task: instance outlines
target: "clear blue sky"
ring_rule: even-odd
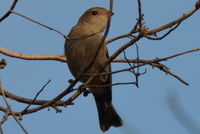
[[[190,84],[190,86],[186,86],[170,76],[157,69],[153,69],[149,66],[139,69],[143,71],[147,68],[147,73],[139,78],[139,89],[132,85],[123,85],[113,87],[113,103],[119,113],[124,121],[124,127],[120,128],[111,128],[106,134],[181,134],[188,134],[188,132],[174,117],[169,109],[167,99],[167,95],[172,91],[176,91],[186,112],[200,125],[200,110],[199,103],[200,89],[199,85],[200,65],[200,52],[189,54],[164,62],[171,70]],[[40,99],[51,99],[62,91],[69,85],[67,81],[72,77],[68,69],[66,64],[55,61],[26,61],[5,56],[0,53],[0,59],[5,58],[9,64],[4,70],[0,70],[0,76],[4,88],[9,91],[18,95],[26,97],[33,98],[38,91],[50,78],[52,81],[38,98]],[[56,114],[52,108],[49,112],[48,108],[30,115],[25,115],[22,122],[24,126],[30,134],[38,133],[55,134],[55,133],[64,134],[68,133],[79,134],[85,133],[92,134],[101,134],[99,127],[96,107],[92,95],[85,97],[81,96],[75,100],[75,105],[65,108],[61,108],[64,112]],[[14,15],[12,15],[0,24],[0,46],[13,51],[30,54],[64,54],[63,48],[64,42],[63,37],[54,32]],[[100,6],[109,8],[109,0],[61,0],[57,1],[41,0],[28,1],[24,0],[20,0],[15,10],[32,18],[55,28],[67,34],[76,23],[78,19],[85,10],[91,7]],[[137,43],[140,49],[140,58],[147,59],[151,59],[157,57],[164,57],[187,50],[200,47],[200,30],[199,26],[200,20],[200,12],[198,12],[190,18],[182,23],[180,27],[166,38],[160,41],[151,41],[146,39],[142,39]],[[162,0],[143,0],[142,3],[146,26],[152,29],[167,23],[179,17],[194,7],[195,0],[170,0],[166,1]],[[136,21],[137,13],[137,5],[136,0],[118,0],[114,2],[114,15],[112,20],[110,32],[107,39],[126,33],[132,28]],[[22,134],[21,130],[12,118],[10,117],[8,121],[3,125],[4,134]],[[113,75],[113,82],[122,82],[134,80],[134,76],[128,73]],[[120,40],[109,45],[109,49],[110,55],[127,40]],[[12,1],[0,1],[0,15],[5,13]],[[135,48],[133,47],[126,51],[129,58],[135,58]],[[20,105],[10,100],[13,109],[17,111],[26,106]],[[126,67],[127,65],[113,63],[112,66],[113,70]],[[4,105],[3,99],[0,99],[0,105]],[[4,113],[0,113],[1,118]]]

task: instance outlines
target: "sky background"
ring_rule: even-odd
[[[175,79],[159,70],[146,66],[139,69],[142,73],[146,68],[148,72],[139,78],[139,89],[132,85],[122,85],[113,87],[113,104],[124,121],[124,126],[120,128],[112,128],[105,134],[189,134],[188,130],[179,123],[173,115],[169,107],[168,100],[169,93],[176,93],[176,97],[180,102],[189,116],[200,126],[200,110],[199,103],[200,89],[199,85],[200,65],[200,52],[196,52],[172,59],[162,63],[168,66],[172,71],[190,84],[188,87],[184,85]],[[68,80],[73,78],[68,69],[66,63],[62,63],[57,61],[27,61],[6,56],[0,54],[0,59],[5,58],[8,63],[5,69],[0,70],[0,78],[3,84],[4,89],[21,96],[33,99],[35,95],[50,78],[51,82],[37,99],[51,99],[59,94],[69,85]],[[85,133],[92,134],[102,134],[99,125],[96,107],[91,93],[88,97],[79,96],[75,101],[75,105],[64,108],[62,106],[62,113],[57,113],[52,108],[49,112],[47,108],[41,111],[31,114],[23,116],[22,124],[30,134],[56,134],[54,133],[64,134],[68,133],[79,134]],[[9,50],[29,54],[64,54],[64,38],[58,34],[45,28],[19,17],[15,15],[11,15],[0,24],[0,46]],[[77,22],[82,13],[89,8],[98,6],[108,8],[109,4],[109,0],[58,0],[60,1],[38,0],[31,1],[23,0],[19,0],[15,10],[40,22],[57,29],[64,33],[68,34],[70,30]],[[198,12],[182,23],[177,30],[161,41],[152,41],[147,39],[143,39],[138,42],[140,58],[145,59],[152,59],[156,57],[166,57],[184,51],[200,47],[200,30],[199,26],[200,20],[200,12]],[[142,5],[146,26],[151,29],[158,27],[171,21],[179,17],[194,7],[195,0],[150,0],[142,0]],[[115,0],[113,12],[116,14],[112,17],[110,32],[107,39],[129,32],[135,24],[137,15],[137,0]],[[23,133],[11,116],[3,126],[4,134],[21,134]],[[113,76],[113,83],[122,82],[134,81],[135,77],[129,73],[120,73]],[[12,0],[0,0],[0,17],[4,14],[12,3]],[[108,45],[110,55],[127,41],[127,38]],[[136,58],[136,54],[135,47],[130,47],[126,52],[128,58]],[[112,63],[112,71],[128,67],[128,64],[117,63]],[[9,100],[14,110],[18,111],[26,107],[26,105],[22,105],[13,101]],[[3,99],[1,97],[0,105],[5,106]],[[4,113],[0,112],[0,119]]]

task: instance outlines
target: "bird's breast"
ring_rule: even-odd
[[[68,61],[68,65],[70,70],[75,77],[78,77],[78,75],[82,74],[85,70],[90,64],[94,58],[97,52],[98,54],[93,65],[92,65],[86,73],[86,74],[97,73],[99,70],[101,65],[105,63],[106,62],[108,58],[107,55],[107,51],[106,46],[103,45],[98,53],[98,49],[101,42],[101,37],[100,39],[99,35],[95,35],[84,39],[72,40],[68,41],[67,47],[66,54]],[[86,79],[81,81],[85,81],[89,76],[83,78]],[[99,81],[104,81],[103,79],[106,79],[103,77],[101,77],[102,80]],[[108,69],[107,71],[109,71]]]

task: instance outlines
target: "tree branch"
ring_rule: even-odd
[[[32,105],[43,105],[43,104],[48,102],[51,100],[37,100],[33,101],[33,99],[26,98],[19,96],[16,95],[9,92],[4,89],[4,93],[6,97],[21,103],[29,104],[32,103]],[[61,101],[61,100],[56,102],[55,101],[54,106],[62,106],[71,105],[68,103],[65,102],[67,101]],[[2,90],[0,90],[0,95],[2,95]]]
[[[10,51],[2,47],[0,47],[0,53],[8,56],[21,59],[28,60],[54,60],[64,62],[66,62],[66,59],[64,55],[39,55],[25,54],[16,52]]]
[[[0,89],[2,92],[3,98],[7,106],[7,109],[11,114],[14,119],[21,128],[25,134],[28,134],[27,130],[26,130],[19,120],[15,115],[15,114],[11,108],[11,106],[8,101],[4,93],[4,90],[2,89],[2,85],[0,80]]]
[[[39,25],[44,27],[57,33],[61,35],[66,39],[69,39],[68,36],[57,30],[53,28],[39,22],[35,20],[33,20],[33,19],[28,17],[13,10],[9,11],[14,14],[24,18]]]
[[[0,22],[1,22],[5,19],[10,15],[12,10],[15,8],[18,1],[19,0],[14,0],[10,8],[5,15],[0,18]]]
[[[169,23],[157,28],[146,32],[145,35],[152,35],[157,33],[158,32],[162,31],[175,25],[182,22],[183,21],[192,15],[198,10],[200,9],[198,8],[193,8],[193,9],[189,11],[189,12],[184,14],[179,18]]]

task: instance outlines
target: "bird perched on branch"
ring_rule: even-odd
[[[99,7],[95,7],[87,10],[80,18],[77,24],[73,27],[68,35],[69,39],[66,40],[65,45],[65,54],[67,59],[67,63],[70,70],[74,77],[77,78],[81,75],[83,75],[80,80],[84,83],[92,76],[88,74],[100,73],[99,74],[111,72],[111,66],[110,64],[103,68],[102,69],[102,65],[105,64],[109,57],[108,54],[107,47],[101,43],[103,37],[102,33],[106,27],[108,22],[109,17],[113,14],[108,11],[107,9]],[[122,121],[120,117],[115,110],[112,104],[112,75],[102,75],[94,78],[90,83],[92,85],[97,85],[90,88],[90,89],[95,99],[98,112],[100,126],[101,130],[105,132],[107,130],[112,126],[118,127],[122,125]],[[99,50],[98,49],[100,45],[102,45]],[[92,65],[91,64],[92,61],[94,61]],[[95,57],[96,53],[98,55]],[[91,66],[88,68],[89,64]]]

